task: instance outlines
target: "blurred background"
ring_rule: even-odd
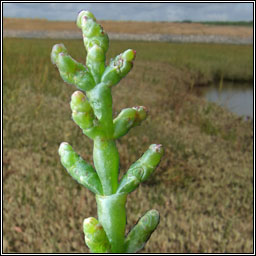
[[[70,96],[77,89],[63,82],[56,68],[50,61],[50,53],[54,44],[63,42],[72,57],[85,64],[86,54],[82,39],[82,34],[75,24],[79,10],[88,10],[92,12],[109,36],[110,42],[106,65],[112,57],[129,48],[136,50],[136,59],[132,70],[113,90],[113,110],[115,116],[124,108],[143,105],[149,109],[149,117],[138,127],[134,128],[117,142],[120,158],[120,179],[125,172],[147,149],[150,144],[161,143],[165,148],[165,155],[155,173],[135,191],[129,195],[127,203],[127,232],[148,209],[155,208],[161,213],[160,224],[149,240],[142,252],[147,253],[253,253],[253,120],[254,116],[253,37],[253,19],[254,9],[251,3],[68,3],[3,3],[3,197],[3,252],[8,253],[88,253],[82,230],[83,219],[91,216],[97,217],[96,201],[93,194],[74,181],[60,164],[58,153],[59,144],[63,141],[69,142],[84,159],[92,164],[92,141],[86,137],[71,119]]]

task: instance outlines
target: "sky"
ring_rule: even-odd
[[[52,2],[34,3],[8,2],[6,1],[1,3],[3,4],[3,17],[36,18],[40,18],[52,20],[75,20],[78,12],[81,10],[88,10],[92,12],[98,20],[113,20],[158,21],[180,21],[184,20],[201,21],[246,21],[253,20],[253,3],[193,3],[189,2],[185,3],[162,2],[148,3],[143,2],[139,3],[121,3],[77,2],[73,3],[65,2],[60,3]]]

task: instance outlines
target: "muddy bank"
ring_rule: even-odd
[[[167,34],[128,34],[112,33],[108,33],[110,40],[124,40],[147,41],[172,42],[179,42],[190,43],[194,42],[203,43],[211,43],[234,44],[253,44],[253,37],[245,37],[245,38],[233,36],[215,35],[189,35]],[[67,30],[65,31],[49,31],[45,30],[37,31],[13,30],[6,29],[2,32],[4,37],[19,38],[41,38],[64,39],[81,39],[82,35],[81,32]]]

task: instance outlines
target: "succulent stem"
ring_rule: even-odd
[[[82,129],[83,133],[93,140],[93,160],[95,168],[83,160],[66,141],[59,146],[59,153],[61,162],[73,179],[96,194],[99,221],[92,217],[85,219],[83,225],[86,243],[92,253],[126,253],[136,252],[143,248],[147,240],[156,227],[159,221],[159,214],[155,209],[147,212],[125,238],[126,212],[125,206],[128,193],[134,191],[142,181],[146,181],[159,163],[163,154],[162,145],[152,144],[142,157],[130,167],[119,183],[118,179],[119,171],[119,155],[115,141],[128,133],[130,129],[141,124],[147,117],[146,108],[142,106],[123,109],[117,117],[113,119],[112,102],[112,87],[128,74],[132,67],[136,54],[135,50],[129,49],[110,60],[109,66],[105,65],[106,55],[109,45],[108,35],[103,30],[92,13],[88,11],[81,11],[77,18],[77,25],[82,31],[84,44],[87,52],[86,65],[81,64],[72,58],[63,44],[53,46],[51,54],[52,63],[56,65],[63,80],[68,83],[74,85],[85,93],[76,90],[72,95],[70,105],[74,122]]]

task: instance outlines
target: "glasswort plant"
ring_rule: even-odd
[[[61,162],[73,179],[93,192],[96,196],[98,219],[91,217],[84,220],[83,229],[85,236],[85,242],[92,253],[134,253],[142,249],[159,222],[159,213],[154,209],[147,212],[136,224],[127,235],[125,234],[126,216],[126,211],[125,207],[127,195],[138,187],[141,182],[146,181],[159,163],[164,152],[162,145],[152,144],[139,160],[132,164],[124,176],[118,181],[119,167],[119,155],[115,141],[126,134],[131,128],[141,124],[146,118],[147,112],[144,106],[123,109],[113,121],[111,88],[115,85],[131,70],[135,56],[135,50],[128,49],[111,60],[107,67],[105,63],[109,42],[108,36],[97,22],[93,14],[88,11],[81,11],[77,18],[77,26],[82,29],[84,43],[87,53],[86,66],[74,60],[68,53],[63,44],[54,45],[51,54],[51,60],[56,65],[63,80],[68,83],[74,85],[81,90],[73,93],[70,104],[74,121],[82,130],[85,135],[94,141],[93,154],[93,160],[95,168],[83,160],[68,143],[62,142],[59,148]]]

